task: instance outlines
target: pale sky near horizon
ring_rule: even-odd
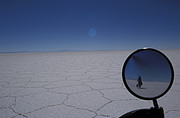
[[[31,1],[23,0],[0,0],[0,52],[32,51],[46,51],[69,50],[131,50],[146,47],[150,47],[160,49],[180,49],[180,0],[29,0]]]

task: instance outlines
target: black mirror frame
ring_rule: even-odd
[[[122,70],[122,76],[124,84],[125,85],[129,92],[138,98],[146,100],[156,100],[156,99],[161,97],[167,93],[171,87],[173,83],[174,79],[174,72],[173,67],[169,59],[161,52],[155,49],[149,48],[145,48],[143,49],[139,49],[130,54],[126,60],[125,60]],[[131,90],[127,84],[125,76],[125,69],[128,62],[131,57],[135,54],[142,51],[147,51],[145,50],[149,50],[157,52],[160,54],[166,59],[170,66],[171,70],[171,76],[172,74],[171,79],[171,80],[169,85],[167,89],[161,94],[158,96],[150,98],[148,97],[143,97],[138,95]]]

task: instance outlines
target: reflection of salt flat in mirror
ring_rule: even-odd
[[[136,85],[137,85],[137,81],[135,80],[130,80],[128,79],[126,80],[129,87],[133,92],[140,96],[148,98],[156,97],[163,93],[168,87],[169,86],[169,82],[143,82],[143,86],[142,84],[141,88],[137,88]]]

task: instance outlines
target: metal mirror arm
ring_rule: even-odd
[[[153,101],[154,107],[158,109],[159,108],[158,103],[156,99],[153,99]]]
[[[154,107],[152,107],[149,109],[141,109],[132,111],[125,114],[118,118],[164,118],[164,111],[162,107],[158,107],[158,104],[156,99],[154,100],[153,101]]]

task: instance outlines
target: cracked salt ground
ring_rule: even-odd
[[[149,108],[152,106],[152,102],[138,99],[131,95],[126,89],[123,84],[121,76],[121,69],[124,61],[131,51],[111,51],[107,52],[80,52],[52,53],[6,54],[0,54],[0,118],[116,118],[129,111],[142,108]],[[160,106],[164,108],[166,118],[179,118],[180,112],[180,71],[180,51],[163,51],[169,57],[173,64],[175,69],[175,80],[173,86],[167,94],[158,100]]]

